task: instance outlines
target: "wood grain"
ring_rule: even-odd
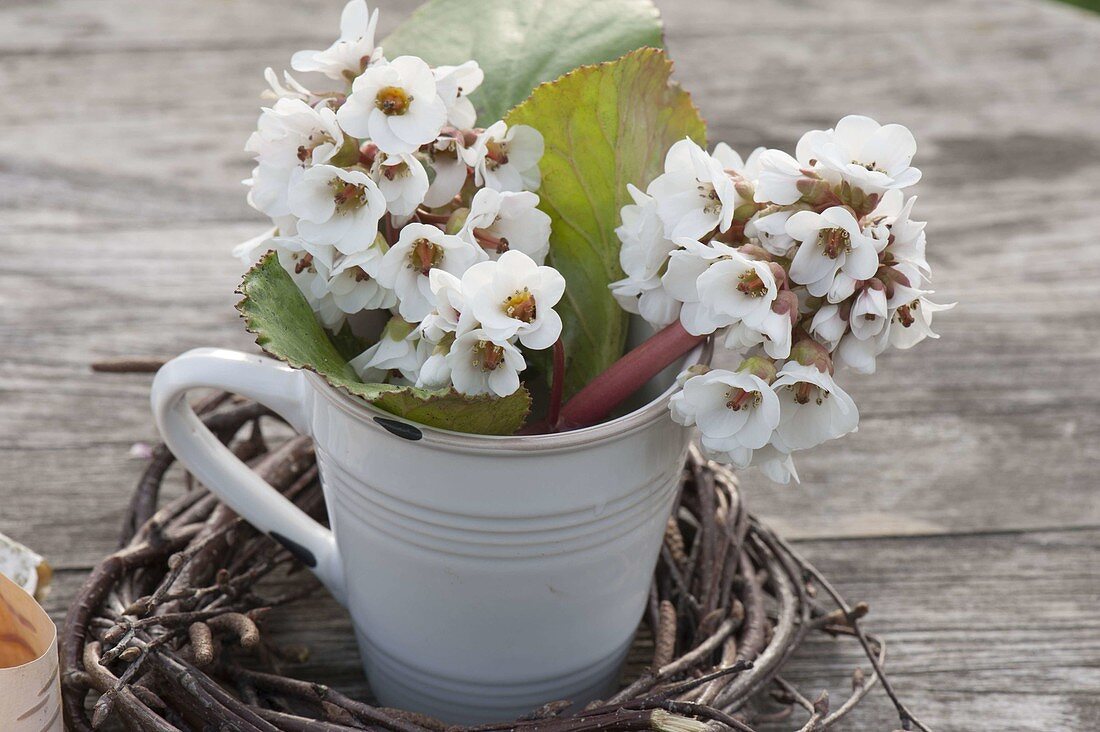
[[[1100,511],[1095,478],[1100,464],[1100,159],[1100,19],[1044,0],[926,0],[922,2],[659,0],[678,77],[710,122],[710,137],[746,151],[759,144],[791,148],[801,132],[855,111],[911,126],[921,143],[918,215],[927,219],[939,297],[961,304],[938,322],[943,339],[884,357],[873,378],[847,379],[863,415],[860,432],[801,460],[802,485],[777,489],[747,474],[747,496],[755,511],[794,538],[854,597],[872,602],[872,625],[896,640],[891,654],[901,690],[942,729],[1092,730],[1100,727],[1100,613],[1097,609]],[[232,245],[258,231],[263,222],[245,204],[240,181],[251,167],[241,149],[258,111],[262,68],[283,65],[293,50],[329,42],[338,18],[338,0],[193,0],[187,3],[134,3],[127,0],[7,0],[0,10],[0,153],[0,530],[40,551],[61,568],[50,609],[58,616],[85,569],[114,544],[119,511],[142,467],[129,446],[155,439],[147,408],[148,377],[90,374],[90,361],[121,355],[166,356],[200,345],[250,347],[232,307],[241,266],[228,256]],[[343,613],[331,605],[310,613],[324,618],[308,671],[362,691]],[[826,642],[808,646],[790,673],[813,687],[841,680],[857,657]],[[848,729],[888,729],[893,720],[880,699],[860,710]],[[413,4],[381,1],[383,30],[395,25]]]

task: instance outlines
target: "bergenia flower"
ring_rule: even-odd
[[[461,191],[468,177],[469,169],[464,160],[462,142],[459,137],[443,134],[427,150],[434,175],[423,203],[431,209],[449,204]]]
[[[940,337],[932,329],[933,313],[951,310],[958,303],[937,304],[922,296],[900,305],[893,311],[889,328],[889,344],[901,350],[909,349],[927,338],[936,339]]]
[[[498,191],[490,188],[482,188],[473,197],[468,215],[459,235],[485,249],[493,259],[510,250],[522,252],[539,264],[543,263],[549,251],[551,220],[549,215],[537,208],[539,201],[538,195],[527,191],[519,192]]]
[[[671,296],[662,284],[660,277],[656,276],[643,280],[630,277],[619,280],[609,285],[612,295],[616,301],[625,311],[639,315],[648,323],[656,327],[663,327],[675,321],[680,315],[682,303]]]
[[[778,396],[780,405],[780,419],[772,441],[785,452],[806,449],[855,431],[858,425],[859,415],[855,403],[847,393],[837,385],[832,376],[812,366],[791,361],[783,366],[772,386]]]
[[[755,374],[716,369],[688,379],[681,390],[674,394],[670,402],[670,410],[674,421],[685,426],[697,425],[700,431],[703,443],[709,450],[723,452],[745,449],[750,451],[764,447],[769,442],[780,419],[780,405],[778,397],[767,382]]]
[[[303,239],[316,244],[333,246],[342,254],[355,254],[372,246],[378,232],[378,222],[386,210],[386,199],[376,184],[365,171],[344,169],[329,165],[322,165],[306,169],[291,187],[288,196],[290,212],[299,217],[298,233]]]
[[[686,238],[699,239],[716,228],[723,232],[730,228],[736,207],[741,203],[733,181],[723,168],[722,164],[690,139],[686,138],[672,145],[666,156],[665,172],[650,183],[646,191],[656,200],[657,210],[669,239]]]
[[[435,76],[426,62],[416,56],[400,56],[387,63],[370,67],[353,82],[351,94],[337,112],[338,122],[347,133],[360,138],[369,138],[382,151],[389,154],[411,153],[437,138],[447,118],[446,105],[437,92]]]
[[[908,187],[921,180],[921,171],[909,166],[916,151],[916,143],[912,134],[906,127],[896,124],[881,125],[869,117],[858,115],[849,115],[840,120],[833,129],[808,131],[799,141],[796,153],[797,160],[812,163],[816,172],[833,183],[845,182],[867,194],[881,194],[887,190]]]
[[[877,365],[877,356],[883,353],[889,345],[893,324],[888,320],[881,331],[873,337],[862,340],[850,332],[843,336],[839,344],[832,355],[837,366],[847,368],[857,373],[868,375],[875,373]]]
[[[803,193],[799,185],[807,176],[802,164],[792,156],[780,150],[767,149],[759,157],[757,162],[759,172],[754,192],[754,200],[758,203],[771,203],[784,206],[796,203],[802,198]]]
[[[321,165],[330,161],[339,151],[344,141],[344,136],[337,123],[335,113],[328,107],[313,108],[299,99],[279,99],[273,106],[262,111],[256,130],[246,143],[246,150],[254,154],[257,164],[247,182],[251,187],[247,200],[253,207],[272,217],[284,216],[291,213],[288,202],[288,192],[291,185],[306,167]]]
[[[352,366],[364,382],[375,383],[392,380],[395,372],[409,382],[415,382],[422,360],[422,350],[418,349],[418,339],[415,334],[413,325],[397,317],[393,317],[386,325],[377,344],[373,345],[350,362]]]
[[[429,274],[429,285],[433,300],[433,311],[422,320],[419,327],[425,338],[434,343],[442,342],[447,334],[462,333],[473,328],[476,324],[466,306],[460,278],[442,269],[432,269]]]
[[[471,60],[457,66],[439,66],[434,69],[438,92],[446,106],[448,123],[461,130],[473,128],[476,122],[476,111],[468,96],[480,86],[484,79],[484,73],[476,61]]]
[[[424,200],[429,188],[428,174],[417,156],[410,154],[400,154],[392,155],[380,151],[376,156],[370,173],[387,200],[387,210],[396,217],[409,217]]]
[[[371,14],[365,0],[350,0],[343,9],[340,24],[340,38],[326,50],[306,50],[295,53],[291,61],[292,69],[303,72],[318,72],[333,79],[349,81],[359,75],[376,54],[375,35],[378,17],[378,9]]]
[[[534,191],[540,186],[541,176],[538,164],[544,154],[544,141],[542,135],[535,128],[524,125],[507,126],[503,121],[497,121],[478,135],[473,145],[464,151],[465,162],[474,170],[476,185],[500,191]]]
[[[558,340],[562,329],[562,320],[554,308],[564,293],[566,284],[561,274],[552,267],[541,266],[519,250],[505,252],[498,260],[475,264],[462,275],[461,284],[463,296],[471,317],[480,323],[481,329],[491,340],[499,342],[517,338],[526,347],[537,350],[548,348]]]
[[[621,243],[619,260],[624,273],[635,280],[644,281],[659,275],[667,262],[669,254],[679,246],[664,235],[664,226],[658,213],[656,199],[628,183],[627,189],[635,204],[624,205],[620,212],[622,224],[614,230]]]
[[[445,359],[450,369],[450,378],[456,391],[469,395],[492,394],[502,397],[512,394],[520,387],[519,373],[526,368],[526,363],[520,351],[508,340],[495,340],[482,329],[475,329],[456,338]]]
[[[866,340],[877,336],[886,325],[889,318],[886,294],[880,283],[878,287],[870,286],[863,288],[856,296],[849,315],[849,326],[853,335],[860,340]]]
[[[820,297],[827,295],[837,273],[843,272],[856,280],[872,278],[878,267],[878,257],[874,240],[865,235],[849,209],[836,205],[819,214],[811,211],[800,211],[792,215],[786,223],[787,233],[800,243],[791,263],[789,273],[795,283],[806,285],[811,295]]]
[[[446,234],[435,226],[416,223],[409,223],[402,228],[397,242],[384,255],[377,276],[382,285],[394,291],[399,299],[398,311],[405,320],[416,323],[424,319],[433,310],[433,299],[429,278],[432,269],[441,269],[460,277],[470,266],[486,257],[477,247],[457,236]]]

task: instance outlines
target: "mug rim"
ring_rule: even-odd
[[[373,430],[412,441],[422,442],[429,447],[452,451],[484,453],[505,452],[553,452],[593,445],[624,437],[646,427],[662,416],[667,417],[667,404],[679,387],[675,382],[653,400],[626,414],[611,420],[587,427],[560,433],[533,435],[485,435],[459,432],[428,426],[387,412],[329,384],[323,377],[311,370],[305,370],[304,374],[316,393],[322,394],[330,404],[347,413]],[[709,365],[713,352],[712,339],[708,339],[684,356],[680,364],[700,363]],[[414,427],[417,434],[401,434],[397,427]]]

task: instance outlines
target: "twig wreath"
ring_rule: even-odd
[[[332,732],[365,729],[418,732],[518,730],[524,732],[584,732],[609,729],[705,732],[708,723],[745,732],[757,724],[807,717],[797,728],[803,732],[830,729],[879,682],[897,708],[903,729],[928,730],[898,699],[885,675],[886,644],[860,627],[868,606],[848,603],[819,571],[744,509],[733,473],[695,453],[684,472],[681,500],[667,530],[636,652],[649,647],[650,663],[611,698],[571,711],[567,700],[551,703],[516,721],[464,729],[403,710],[374,707],[328,687],[279,673],[289,655],[263,627],[270,612],[289,603],[306,602],[322,590],[305,573],[285,574],[298,563],[284,548],[250,527],[200,485],[158,508],[162,482],[175,457],[159,444],[131,500],[118,550],[99,563],[75,598],[60,634],[65,723],[72,732],[90,732],[117,718],[136,729],[159,732],[199,729],[231,729],[252,732]],[[219,392],[197,405],[206,425],[278,490],[321,521],[326,514],[310,441],[300,436],[269,447],[259,423],[270,415],[264,407]],[[839,703],[824,694],[804,694],[783,678],[783,665],[811,632],[856,639],[867,654],[871,669],[853,671],[850,696]],[[279,577],[278,595],[271,594],[267,581]],[[122,370],[125,366],[106,364],[101,370]]]

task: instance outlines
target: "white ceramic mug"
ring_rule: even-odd
[[[164,440],[188,469],[244,518],[294,551],[350,611],[370,684],[382,704],[428,713],[448,721],[469,723],[511,719],[553,699],[586,701],[606,693],[615,681],[645,607],[652,575],[692,432],[673,423],[666,410],[671,388],[627,415],[593,427],[555,435],[491,437],[436,430],[405,422],[329,386],[320,376],[262,357],[227,350],[197,349],[176,358],[158,372],[152,388],[153,409]],[[222,389],[261,401],[314,441],[332,531],[313,521],[240,462],[202,425],[183,397],[197,386]]]

